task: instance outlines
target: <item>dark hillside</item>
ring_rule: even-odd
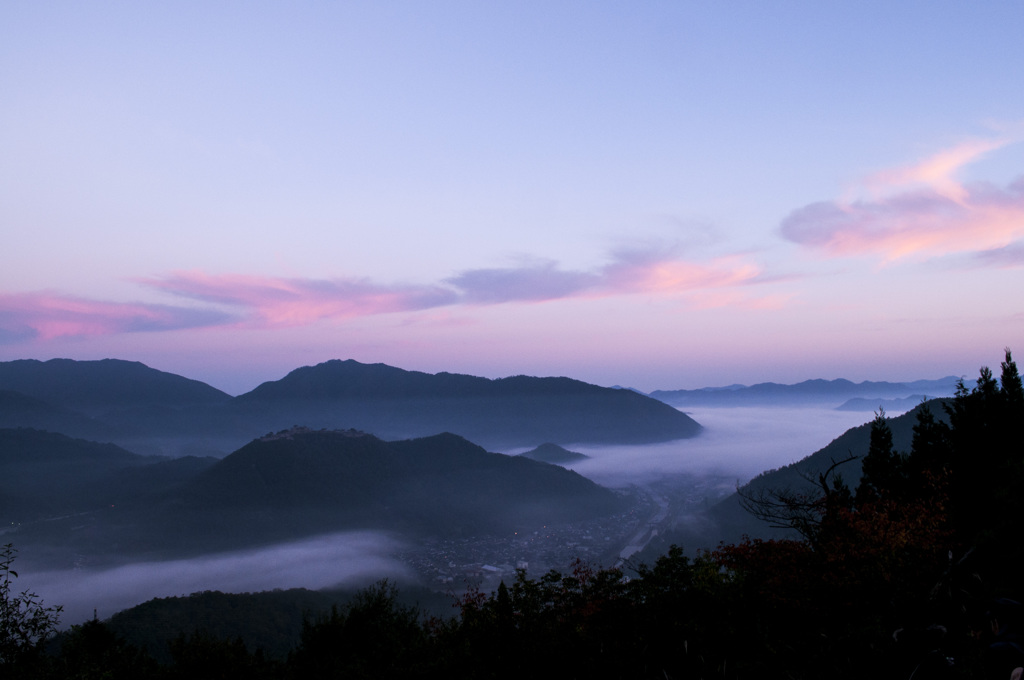
[[[190,515],[207,516],[223,513],[258,516],[266,534],[287,528],[289,534],[367,527],[401,530],[410,529],[438,534],[505,531],[524,524],[564,521],[611,513],[621,505],[617,496],[579,475],[554,466],[490,452],[456,435],[448,434],[391,443],[358,431],[320,431],[292,430],[256,440],[203,472],[176,494]]]
[[[334,361],[298,369],[279,381],[266,383],[232,401],[229,411],[236,417],[262,423],[276,429],[299,423],[314,428],[356,427],[387,439],[422,437],[446,430],[493,448],[532,445],[547,441],[559,443],[649,443],[695,436],[701,426],[684,414],[659,401],[628,391],[601,387],[566,378],[539,378],[518,376],[496,380],[444,373],[433,375],[402,370],[380,364],[368,365],[350,361]]]
[[[141,464],[144,458],[113,445],[72,438],[59,434],[28,428],[0,429],[0,465],[5,467],[19,465],[41,466],[46,465],[65,466],[67,470],[64,476],[70,477],[84,474],[91,476],[104,473],[108,469],[114,469],[133,464]],[[29,477],[24,483],[35,484]]]
[[[51,431],[88,438],[100,439],[111,430],[108,425],[69,409],[51,404],[41,399],[12,390],[0,389],[0,428],[31,428]]]
[[[79,518],[78,523],[86,522],[82,517],[101,508],[107,508],[174,487],[213,463],[215,459],[189,457],[173,460],[137,455],[112,444],[76,439],[60,434],[25,428],[0,430],[0,518],[5,526],[66,515]]]
[[[260,650],[270,658],[284,660],[292,650],[300,644],[304,621],[310,623],[329,613],[333,606],[344,610],[362,589],[332,589],[315,591],[301,588],[250,593],[225,593],[217,591],[205,591],[179,597],[156,598],[115,614],[105,622],[114,633],[147,652],[163,663],[172,662],[169,643],[179,637],[192,635],[198,630],[214,638],[224,640],[242,639],[251,653]],[[395,594],[403,606],[415,607],[424,614],[450,618],[453,612],[453,596],[408,585]]]
[[[53,359],[48,361],[20,360],[0,363],[0,388],[19,392],[53,404],[92,414],[114,409],[153,405],[176,407],[219,404],[229,400],[230,396],[202,382],[150,368],[142,363],[111,359],[95,361],[76,361],[68,359]]]
[[[560,465],[589,459],[589,456],[577,452],[571,451],[552,443],[545,443],[532,450],[519,454],[523,457],[552,464]]]
[[[315,431],[297,427],[255,440],[222,460],[191,458],[159,461],[140,457],[128,459],[141,465],[110,470],[76,487],[70,478],[64,496],[71,505],[64,515],[20,528],[18,542],[57,545],[65,552],[103,561],[107,556],[167,558],[262,545],[342,530],[371,529],[399,532],[412,536],[457,537],[507,533],[526,528],[600,517],[621,512],[628,503],[623,497],[563,468],[521,458],[492,453],[454,434],[391,443],[358,431]]]
[[[101,444],[34,429],[20,428],[16,429],[0,429],[0,509],[5,525],[48,515],[74,511],[104,503],[104,499],[92,497],[91,487],[107,476],[126,469],[147,464],[147,459],[110,444]]]

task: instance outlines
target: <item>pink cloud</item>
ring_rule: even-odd
[[[47,340],[60,337],[102,335],[117,333],[183,329],[225,324],[231,321],[230,315],[217,311],[138,303],[118,303],[98,301],[50,293],[29,293],[25,294],[0,294],[0,343],[34,339]]]
[[[973,140],[942,151],[916,165],[882,171],[868,178],[864,186],[875,193],[900,188],[904,189],[925,186],[941,196],[958,203],[963,203],[967,197],[967,192],[954,176],[957,171],[987,153],[1006,145],[1009,140]]]
[[[604,278],[607,289],[619,293],[687,293],[700,290],[727,288],[757,283],[762,274],[760,267],[736,257],[725,257],[707,262],[693,262],[666,257],[659,257],[640,252],[620,254],[614,263],[604,269]]]
[[[261,327],[279,327],[303,325],[326,319],[336,320],[390,313],[419,311],[455,305],[484,306],[508,303],[530,303],[578,298],[636,294],[683,294],[695,290],[743,285],[754,282],[761,270],[751,264],[728,258],[706,263],[692,263],[664,256],[635,253],[617,255],[611,264],[592,272],[562,270],[553,261],[519,267],[466,270],[437,284],[421,285],[386,285],[360,279],[339,279],[323,280],[234,275],[210,275],[200,272],[179,272],[163,278],[145,279],[142,283],[162,291],[210,303],[237,307],[249,324]]]
[[[592,271],[567,271],[550,262],[510,268],[468,270],[434,285],[386,285],[363,279],[345,278],[325,280],[226,274],[212,275],[197,270],[138,280],[147,287],[204,304],[202,308],[136,303],[111,303],[49,293],[0,295],[0,342],[206,327],[284,328],[384,314],[418,312],[447,308],[472,307],[643,294],[680,297],[697,306],[755,306],[762,303],[738,289],[763,281],[760,268],[740,258],[722,258],[708,262],[689,262],[665,253],[635,252],[615,254],[611,263]],[[711,293],[729,289],[728,295]]]
[[[245,310],[248,322],[265,327],[305,325],[323,319],[341,319],[395,312],[423,310],[456,302],[455,293],[438,286],[386,286],[359,279],[322,280],[235,275],[210,275],[200,272],[179,272],[163,278],[143,280],[146,285],[163,291],[201,301],[240,307]]]
[[[832,256],[872,255],[889,262],[907,258],[925,259],[959,253],[968,253],[1002,248],[1024,236],[1024,177],[1003,189],[987,183],[963,185],[955,181],[953,173],[967,163],[1005,142],[977,142],[952,149],[915,166],[878,174],[869,180],[868,187],[897,187],[897,193],[850,202],[830,201],[811,204],[795,211],[783,220],[780,229],[784,238]]]

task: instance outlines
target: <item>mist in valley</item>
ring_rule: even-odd
[[[820,449],[847,430],[872,420],[872,413],[843,411],[827,408],[763,407],[689,409],[684,410],[705,428],[694,438],[641,446],[598,446],[570,445],[565,447],[586,455],[590,458],[566,466],[602,485],[620,487],[663,480],[667,476],[687,475],[708,476],[729,479],[730,491],[737,481],[742,484],[761,472],[793,463]]]
[[[257,549],[206,555],[198,558],[128,564],[112,568],[36,571],[24,568],[15,584],[19,591],[27,589],[42,597],[47,606],[63,605],[62,624],[66,627],[92,618],[94,611],[100,619],[153,598],[179,596],[209,590],[235,593],[294,588],[320,589],[338,587],[360,587],[384,578],[402,581],[411,578],[410,570],[394,556],[404,546],[396,537],[367,531],[329,534]]]

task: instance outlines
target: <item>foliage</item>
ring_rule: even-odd
[[[289,658],[289,672],[295,678],[380,678],[407,677],[416,667],[421,658],[427,637],[418,609],[398,603],[396,586],[386,579],[357,594],[344,610],[334,606],[330,613],[304,623],[299,646]]]
[[[35,593],[26,590],[17,595],[12,591],[13,579],[18,577],[18,573],[11,568],[16,556],[16,551],[12,544],[6,544],[0,550],[0,667],[17,665],[38,652],[43,642],[56,631],[62,607],[46,607]]]
[[[46,665],[35,669],[37,677],[43,677],[45,672],[49,672],[49,677],[82,680],[140,680],[155,676],[158,671],[157,663],[142,650],[127,643],[117,635],[104,622],[94,619],[81,624],[72,626],[70,630],[60,636],[60,653]]]
[[[1007,349],[1000,384],[985,367],[972,390],[961,383],[947,410],[951,425],[938,422],[928,406],[919,409],[910,453],[895,452],[885,413],[879,411],[871,427],[870,447],[855,496],[844,495],[842,484],[827,481],[836,464],[819,478],[818,493],[771,492],[745,498],[746,504],[760,516],[799,530],[802,541],[748,541],[718,549],[716,556],[742,586],[746,603],[765,603],[765,609],[786,633],[780,639],[766,638],[767,647],[800,650],[775,670],[798,678],[809,667],[831,667],[831,677],[874,673],[883,666],[908,674],[925,665],[922,639],[933,653],[959,657],[962,671],[994,663],[983,613],[998,594],[1020,597],[1021,540],[1019,522],[1024,513],[1019,492],[1024,482],[1021,428],[1024,423],[1024,400],[1017,368]]]

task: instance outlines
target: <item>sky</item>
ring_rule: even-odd
[[[298,367],[336,358],[486,376],[557,375],[648,390],[819,378],[902,380],[976,374],[981,365],[998,365],[1004,347],[1024,348],[1024,6],[1017,2],[527,2],[90,3],[10,1],[0,13],[0,360],[115,357],[196,378],[236,395]]]

